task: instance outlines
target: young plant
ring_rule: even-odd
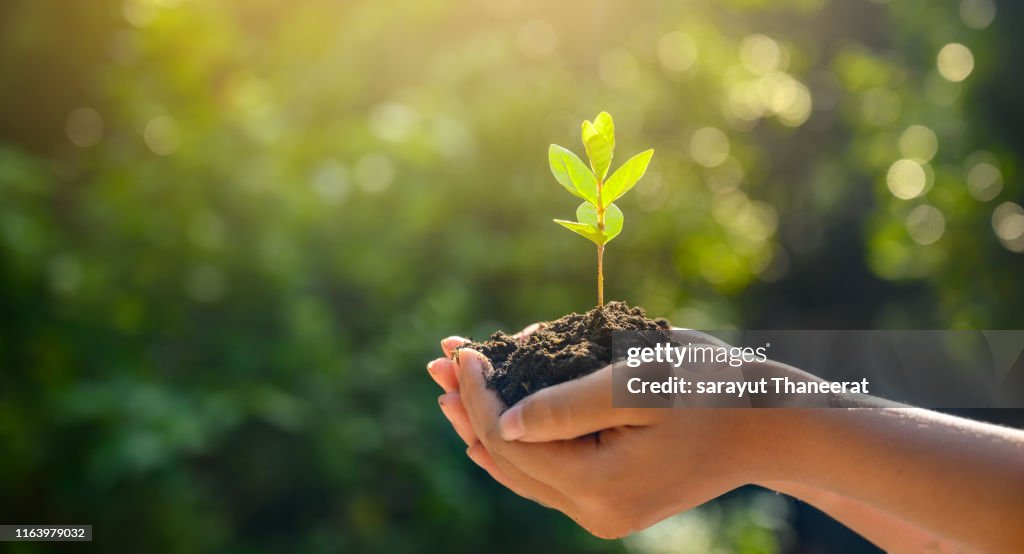
[[[582,138],[590,164],[589,169],[581,159],[569,150],[553,143],[549,149],[549,160],[552,172],[560,184],[572,194],[584,200],[576,210],[577,221],[553,220],[557,223],[583,236],[597,245],[598,260],[597,271],[598,307],[603,306],[603,258],[605,245],[621,232],[624,220],[622,212],[613,202],[630,190],[645,173],[654,151],[650,149],[634,156],[619,168],[606,180],[615,147],[614,125],[612,117],[607,112],[602,112],[592,121],[584,121],[582,125]]]

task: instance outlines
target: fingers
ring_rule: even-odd
[[[522,476],[517,480],[500,468],[491,455],[479,441],[468,448],[466,452],[468,457],[491,476],[497,482],[521,497],[531,500],[546,507],[557,509],[564,512],[571,507],[570,501],[560,493],[538,482]],[[543,495],[541,497],[533,496],[537,494]]]
[[[598,431],[620,426],[650,424],[659,414],[659,410],[616,408],[612,407],[612,366],[608,366],[587,376],[539,390],[528,396],[500,416],[499,429],[502,438],[509,441],[538,442],[573,439]]]
[[[470,447],[479,441],[470,422],[469,417],[462,402],[458,392],[451,392],[439,397],[438,401],[443,413],[462,440]]]
[[[468,447],[466,453],[469,458],[480,467],[486,471],[498,482],[507,488],[514,490],[519,488],[517,484],[502,470],[498,466],[482,444],[478,441]]]
[[[460,349],[459,357],[456,361],[456,373],[462,399],[474,428],[483,439],[497,442],[501,440],[497,430],[497,424],[498,416],[504,407],[493,391],[487,389],[483,374],[483,364],[489,364],[488,360],[478,352],[472,349]]]
[[[488,473],[496,481],[517,494],[526,498],[543,503],[531,494],[531,490],[539,487],[527,483],[523,484],[526,480],[521,475],[518,481],[499,467],[490,454],[478,439],[472,427],[467,413],[458,392],[452,392],[441,396],[438,400],[442,411],[460,437],[468,446],[466,453],[469,458]],[[537,494],[534,489],[533,494]],[[552,493],[547,493],[548,497]]]
[[[571,501],[558,491],[515,470],[507,471],[501,468],[479,440],[473,429],[459,393],[454,392],[440,396],[439,401],[442,411],[458,434],[468,444],[467,454],[471,460],[487,472],[496,481],[519,495],[544,505],[564,511],[572,507]]]
[[[454,352],[461,346],[470,342],[468,339],[456,336],[451,336],[444,339],[440,343],[445,356],[450,359]]]
[[[428,371],[434,379],[446,392],[438,399],[442,411],[462,440],[468,445],[467,456],[499,483],[519,495],[568,514],[576,512],[575,504],[560,491],[532,477],[503,459],[499,463],[480,440],[461,396],[459,379],[460,367],[450,358],[455,351],[469,341],[460,337],[449,337],[440,343],[447,358],[435,360],[428,365]],[[502,404],[492,392],[474,389],[489,396],[493,402],[490,429],[497,429],[497,416]],[[483,384],[479,353],[473,352],[472,358],[476,364],[473,384],[478,387]],[[496,430],[491,435],[497,436]]]
[[[460,350],[457,368],[461,398],[477,436],[501,465],[503,459],[531,477],[546,483],[562,482],[573,475],[580,458],[580,450],[594,445],[591,441],[585,444],[564,442],[529,444],[502,440],[498,429],[498,418],[503,406],[495,393],[486,387],[482,365],[490,363],[484,356],[474,350],[465,348]],[[507,472],[509,468],[503,465]]]
[[[455,364],[450,358],[439,358],[427,364],[427,371],[436,383],[447,393],[458,390],[458,382],[455,373]]]

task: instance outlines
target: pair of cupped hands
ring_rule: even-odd
[[[520,495],[563,512],[594,535],[605,538],[617,538],[645,528],[676,513],[695,507],[732,489],[752,482],[760,469],[761,452],[773,442],[769,432],[752,432],[757,410],[641,408],[616,408],[612,402],[612,365],[584,377],[537,391],[509,408],[485,384],[485,370],[491,362],[479,352],[464,346],[468,340],[451,336],[440,342],[445,356],[428,363],[428,372],[445,393],[439,397],[440,408],[467,447],[467,456],[500,483]],[[523,341],[540,327],[535,323],[513,337]]]

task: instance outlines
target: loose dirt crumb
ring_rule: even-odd
[[[665,319],[650,320],[641,308],[629,306],[622,302],[610,302],[602,308],[595,308],[584,314],[573,313],[546,324],[522,342],[515,341],[511,336],[499,331],[483,342],[472,342],[466,346],[483,353],[491,362],[492,369],[486,372],[487,385],[496,391],[506,405],[511,406],[534,391],[586,375],[612,362],[612,332],[622,330],[664,330],[670,327]]]

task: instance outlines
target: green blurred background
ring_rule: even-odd
[[[628,222],[606,254],[607,294],[692,328],[1024,328],[1024,216],[1020,161],[1024,150],[1023,6],[1011,0],[813,0],[567,1],[92,0],[85,2],[6,0],[0,11],[0,522],[93,524],[97,540],[74,548],[82,552],[417,552],[421,551],[768,552],[871,551],[821,515],[767,492],[741,491],[624,541],[595,540],[566,519],[502,490],[470,462],[435,404],[438,391],[423,369],[446,334],[479,336],[589,308],[594,303],[594,253],[590,244],[550,223],[576,207],[547,170],[546,146],[554,141],[580,152],[579,123],[605,109],[617,118],[619,162],[649,146],[657,150],[647,178],[620,203]],[[7,543],[12,552],[57,551],[52,546]]]

